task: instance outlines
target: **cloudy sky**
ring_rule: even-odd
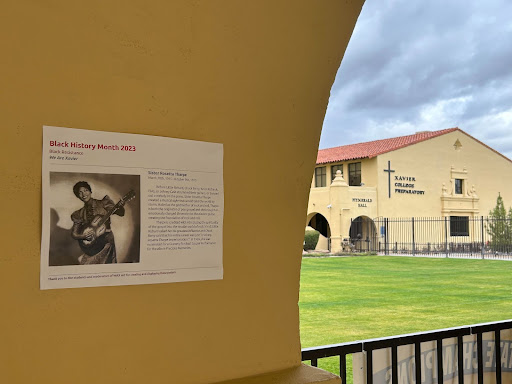
[[[418,131],[458,127],[512,159],[512,0],[366,0],[334,83],[321,137],[320,148],[324,148],[390,137],[412,134]]]

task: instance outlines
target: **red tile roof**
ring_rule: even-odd
[[[324,149],[318,151],[317,160],[317,164],[322,164],[355,159],[368,158],[372,158],[384,153],[390,152],[402,148],[439,136],[456,131],[462,131],[458,128],[452,128],[436,131],[425,131],[410,135],[355,144],[348,145]]]

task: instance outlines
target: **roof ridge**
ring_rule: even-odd
[[[376,140],[323,149],[319,150],[317,156],[317,164],[322,164],[339,161],[359,159],[360,158],[370,158],[424,141],[436,137],[459,130],[463,132],[460,128],[456,127],[435,131],[421,131],[410,135],[406,135],[390,138]]]
[[[420,131],[413,134],[399,136],[381,139],[374,140],[363,142],[356,143],[339,146],[320,149],[318,150],[320,151],[351,146],[360,145],[391,140],[398,139],[415,136],[417,135],[430,133],[431,134],[440,134],[438,135],[445,134],[440,132],[447,131],[444,133],[449,133],[448,131],[452,132],[450,131],[460,130],[460,128],[456,127],[452,127],[454,128],[449,128],[441,130],[433,131]]]

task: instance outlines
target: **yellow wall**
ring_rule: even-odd
[[[461,131],[456,131],[408,147],[379,156],[378,174],[379,180],[378,196],[379,202],[379,216],[389,217],[432,216],[443,216],[441,201],[443,182],[450,190],[451,170],[452,165],[457,170],[467,169],[467,183],[469,188],[474,185],[478,197],[479,215],[487,216],[490,210],[495,206],[497,197],[500,192],[507,207],[512,206],[512,180],[507,175],[512,175],[512,162],[494,152]],[[425,195],[413,195],[397,194],[392,190],[391,199],[388,198],[388,184],[387,173],[381,171],[386,168],[389,159],[395,172],[392,176],[392,189],[395,175],[412,176],[416,177],[415,189],[424,190]],[[455,150],[454,145],[457,139],[463,145],[459,150]]]
[[[321,165],[316,166],[326,166],[327,172],[327,187],[314,187],[314,176],[311,187],[308,208],[307,225],[312,217],[317,213],[323,215],[328,222],[331,233],[331,252],[341,251],[343,239],[349,238],[350,220],[360,215],[372,218],[377,216],[378,210],[377,187],[377,158],[370,159],[358,159],[358,160]],[[361,161],[361,181],[365,186],[348,186],[348,164]],[[331,183],[331,165],[335,164],[343,164],[344,169],[343,178],[343,183],[337,186]],[[371,200],[371,203],[361,203],[353,199],[360,199]]]
[[[229,1],[96,1],[22,1],[4,3],[0,14],[2,90],[0,94],[2,136],[1,151],[3,246],[0,256],[1,314],[0,383],[211,383],[300,365],[298,306],[299,275],[305,210],[318,141],[331,86],[363,1],[264,0],[255,2]],[[39,260],[41,217],[41,149],[43,125],[157,135],[224,143],[225,163],[224,279],[220,281],[39,291]],[[285,159],[286,167],[275,167]]]
[[[370,159],[361,159],[362,175],[362,182],[366,186],[373,186],[373,187],[377,186],[378,180],[377,176],[379,171],[377,160],[377,158],[372,158]]]

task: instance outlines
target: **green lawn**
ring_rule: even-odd
[[[365,256],[357,257],[304,258],[302,262],[300,298],[300,326],[302,348],[316,346],[444,328],[508,319],[512,318],[512,261],[503,261],[408,257]],[[327,359],[323,364],[321,360],[319,367],[338,373],[336,359]],[[351,376],[351,367],[347,373]]]

